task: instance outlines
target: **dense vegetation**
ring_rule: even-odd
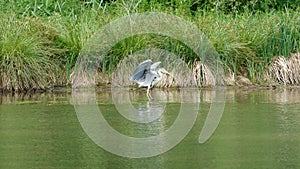
[[[78,55],[85,42],[102,26],[119,17],[132,13],[150,11],[158,11],[176,15],[193,22],[206,34],[221,56],[226,68],[232,70],[235,75],[241,75],[249,78],[252,82],[263,83],[266,70],[277,56],[289,57],[291,53],[298,53],[300,49],[300,0],[269,1],[245,0],[240,1],[228,0],[196,0],[192,1],[180,0],[172,0],[168,1],[156,0],[105,1],[101,0],[71,0],[67,1],[59,0],[1,0],[0,5],[1,9],[0,16],[0,89],[13,91],[36,89],[45,89],[52,86],[69,84],[69,78]],[[126,56],[132,51],[139,50],[153,41],[150,37],[137,36],[130,40],[125,40],[115,46],[110,54],[114,56],[102,62],[101,70],[109,75],[121,58]],[[179,53],[187,63],[192,63],[196,60],[192,52],[176,41],[169,38],[164,38],[161,44],[154,45]],[[135,41],[139,41],[139,45],[133,45]],[[161,37],[153,37],[159,39]]]

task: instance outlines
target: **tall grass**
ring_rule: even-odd
[[[196,22],[198,23],[199,27],[209,38],[214,45],[216,49],[220,54],[224,62],[236,75],[239,74],[249,78],[254,82],[261,82],[264,74],[268,66],[274,57],[283,55],[287,57],[292,53],[297,53],[300,49],[299,19],[300,13],[298,12],[288,10],[283,12],[257,13],[247,13],[236,15],[227,15],[211,13],[207,13],[198,16]]]
[[[72,72],[72,69],[75,64],[80,51],[87,40],[103,25],[108,22],[102,15],[102,14],[96,11],[85,11],[80,15],[74,15],[66,17],[57,14],[47,18],[45,22],[49,27],[57,32],[58,36],[55,42],[58,46],[62,47],[66,51],[63,53],[61,53],[58,61],[61,68],[65,71],[63,72],[65,80],[67,80]],[[63,81],[64,85],[68,82]]]
[[[300,52],[300,13],[297,6],[297,1],[278,2],[261,1],[254,5],[255,0],[237,2],[220,0],[204,1],[188,1],[174,0],[170,1],[152,0],[124,0],[112,1],[94,0],[88,1],[79,0],[63,1],[57,0],[35,1],[22,0],[18,1],[12,0],[2,0],[0,4],[1,9],[0,14],[0,35],[0,66],[1,81],[0,88],[7,90],[19,90],[42,89],[55,85],[67,85],[80,51],[89,38],[95,34],[99,28],[113,20],[126,15],[138,12],[155,11],[164,12],[177,15],[196,24],[203,33],[207,35],[219,54],[225,66],[226,71],[233,72],[233,77],[244,76],[256,83],[264,83],[265,73],[273,63],[276,56],[283,56],[288,57],[292,53]],[[114,46],[107,57],[103,58],[100,68],[103,76],[109,77],[121,60],[131,54],[144,48],[154,47],[167,50],[175,53],[190,66],[194,65],[199,60],[190,48],[173,38],[150,34],[136,36],[125,39]]]
[[[30,18],[23,18],[22,20],[18,19],[16,15],[12,14],[8,15],[1,15],[0,25],[2,25],[0,29],[1,38],[0,39],[0,62],[1,88],[5,90],[14,90],[16,91],[28,89],[45,89],[51,80],[51,67],[55,67],[55,63],[47,57],[49,50],[45,49],[45,44],[48,40],[43,36],[44,32],[41,32],[41,29],[44,29],[39,20]]]

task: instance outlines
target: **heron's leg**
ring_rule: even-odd
[[[148,86],[147,91],[147,96],[150,101],[150,95],[149,97],[150,93],[150,88]]]
[[[149,86],[147,89],[147,94],[148,100],[151,100],[149,101],[153,100],[152,95],[151,97],[150,91],[151,87]]]

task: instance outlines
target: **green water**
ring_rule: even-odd
[[[107,168],[111,169],[120,168],[124,169],[131,168],[147,168],[180,169],[209,168],[213,169],[222,168],[276,168],[280,169],[287,168],[300,168],[300,89],[279,89],[273,90],[251,89],[229,89],[226,94],[226,106],[220,124],[211,138],[204,144],[198,144],[198,138],[210,106],[209,90],[201,92],[200,110],[195,124],[187,136],[177,145],[168,152],[153,157],[136,159],[118,156],[106,151],[94,143],[83,130],[78,120],[74,107],[70,102],[71,98],[71,93],[19,95],[1,95],[0,116],[0,169],[29,168],[45,169],[56,168],[76,168],[80,169],[87,168]],[[116,130],[127,135],[141,137],[155,135],[171,126],[178,114],[180,103],[174,99],[166,104],[166,108],[162,116],[163,123],[159,120],[147,125],[132,123],[119,115],[112,101],[110,92],[100,90],[98,94],[99,107],[105,118]],[[133,103],[135,107],[147,102],[143,91],[135,92],[132,97],[137,101]],[[168,97],[176,97],[176,91],[168,91]]]

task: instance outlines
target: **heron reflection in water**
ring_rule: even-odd
[[[152,64],[152,60],[148,59],[139,64],[137,68],[135,70],[130,77],[130,81],[131,81],[135,82],[139,84],[139,87],[147,87],[147,96],[149,100],[153,100],[153,99],[150,93],[150,89],[157,83],[162,80],[163,73],[164,74],[169,75],[173,77],[170,73],[163,68],[156,69],[161,62],[156,62]]]

